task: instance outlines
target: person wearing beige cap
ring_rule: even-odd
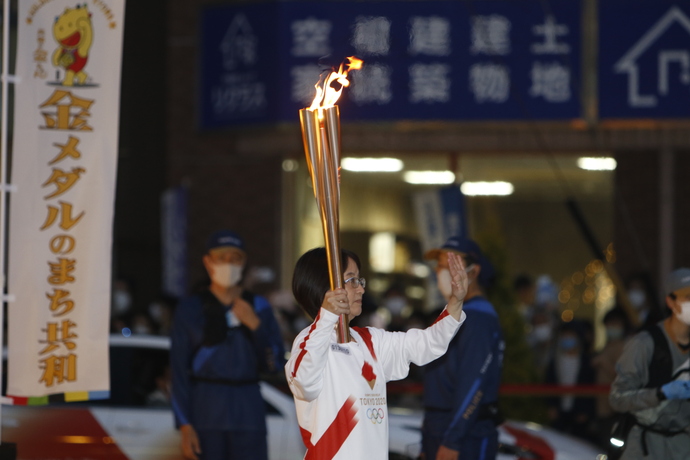
[[[440,291],[447,299],[450,285],[448,266],[449,253],[458,254],[463,259],[469,283],[464,300],[464,310],[467,316],[467,325],[462,328],[451,341],[445,355],[425,366],[423,400],[425,411],[422,433],[422,447],[426,460],[446,460],[469,459],[478,460],[495,459],[498,447],[498,434],[496,426],[501,422],[497,402],[502,370],[504,343],[497,313],[491,303],[484,297],[483,290],[492,280],[493,268],[476,243],[468,238],[457,236],[449,238],[440,248],[429,250],[424,257],[436,261],[436,274]]]
[[[667,318],[635,335],[627,344],[616,365],[617,376],[612,385],[609,398],[612,408],[618,412],[632,414],[629,433],[617,433],[612,438],[612,446],[618,448],[613,453],[623,459],[690,459],[690,268],[679,268],[668,275],[665,282],[666,304],[672,313]]]

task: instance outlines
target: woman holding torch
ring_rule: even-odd
[[[285,367],[287,379],[295,400],[298,420],[307,451],[304,459],[388,459],[388,414],[386,396],[386,381],[402,379],[408,375],[410,362],[420,365],[427,364],[445,353],[449,343],[466,317],[461,308],[468,282],[461,257],[449,254],[449,260],[453,291],[446,307],[434,324],[424,330],[412,329],[406,332],[389,332],[373,327],[349,328],[350,342],[339,343],[336,329],[340,314],[351,319],[361,314],[365,282],[360,276],[360,261],[357,255],[347,250],[340,250],[344,288],[330,289],[328,256],[325,248],[315,248],[300,257],[294,270],[292,287],[294,296],[307,315],[314,319],[313,323],[298,334],[293,344],[291,357]]]

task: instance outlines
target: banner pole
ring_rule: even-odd
[[[6,209],[8,186],[7,180],[8,128],[7,114],[8,110],[9,60],[9,40],[10,18],[10,0],[3,0],[3,23],[2,46],[2,69],[0,122],[0,236],[0,279],[2,291],[0,306],[0,357],[2,357],[4,349],[3,327],[4,323],[4,309],[6,301],[6,274],[5,267]],[[0,401],[0,421],[2,420],[2,407],[3,401]],[[0,445],[2,443],[2,435],[0,422]],[[0,366],[0,381],[2,381],[2,366]],[[4,399],[4,395],[0,394],[0,398]]]

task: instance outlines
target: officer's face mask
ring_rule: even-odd
[[[242,277],[243,265],[227,263],[214,263],[211,278],[214,283],[224,288],[234,287],[238,284]]]
[[[681,311],[680,313],[676,313],[675,316],[682,322],[686,325],[690,326],[690,301],[683,301],[685,302],[680,302]]]

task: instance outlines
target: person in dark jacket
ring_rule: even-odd
[[[279,372],[284,364],[284,348],[278,324],[267,300],[244,290],[240,283],[247,257],[243,240],[234,231],[222,230],[210,236],[203,262],[211,280],[209,287],[200,293],[182,299],[177,307],[171,334],[172,404],[176,425],[181,431],[181,447],[185,457],[194,460],[267,460],[265,405],[260,392],[259,372]]]
[[[589,353],[580,323],[573,321],[561,324],[556,343],[557,349],[546,370],[544,383],[569,386],[594,384],[596,380],[596,373],[591,364]],[[564,395],[560,397],[548,398],[547,403],[550,422],[554,429],[595,442],[590,430],[595,414],[595,399],[589,396]]]
[[[466,323],[452,340],[445,355],[425,367],[423,402],[425,407],[422,435],[422,447],[426,460],[491,459],[496,457],[498,446],[497,425],[500,421],[497,404],[502,368],[504,343],[497,313],[492,305],[483,295],[482,286],[487,286],[492,278],[493,269],[475,242],[466,238],[452,237],[441,248],[428,251],[424,258],[437,260],[436,272],[440,291],[445,296],[449,295],[448,252],[459,254],[463,258],[469,281],[467,293],[464,299],[464,310],[467,316]]]

